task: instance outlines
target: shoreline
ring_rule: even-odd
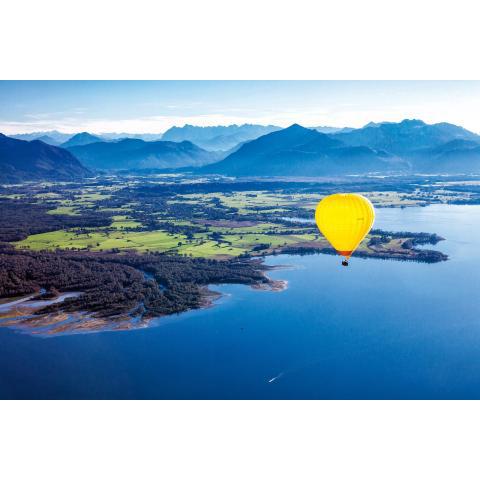
[[[0,306],[0,327],[13,328],[24,333],[48,337],[52,336],[82,333],[97,333],[107,331],[126,331],[141,328],[149,328],[155,320],[172,317],[189,311],[213,308],[215,304],[224,294],[212,289],[216,284],[200,286],[200,297],[198,306],[169,314],[149,316],[145,310],[136,316],[126,313],[110,317],[96,317],[94,313],[83,311],[67,312],[61,309],[55,312],[36,315],[46,305],[60,303],[65,299],[82,293],[79,292],[60,292],[55,298],[43,301],[35,301],[36,293],[28,295],[22,298],[15,297],[2,299]],[[295,264],[277,265],[267,265],[268,257],[279,255],[316,255],[320,254],[337,255],[333,248],[320,248],[309,241],[299,245],[271,251],[262,255],[251,257],[251,261],[262,275],[264,281],[243,284],[254,290],[261,291],[280,292],[289,288],[288,280],[281,279],[277,280],[271,279],[268,275],[269,271],[295,268]],[[434,263],[447,260],[448,256],[439,251],[418,249],[411,247],[402,251],[382,251],[376,246],[368,252],[358,251],[352,257],[382,259],[401,261],[416,261],[422,263]]]
[[[62,310],[53,313],[43,314],[35,313],[42,309],[45,305],[28,305],[37,294],[32,294],[28,296],[8,302],[7,298],[3,304],[4,311],[0,312],[0,328],[9,328],[21,333],[48,338],[53,336],[134,330],[141,328],[155,327],[154,322],[158,320],[172,318],[176,315],[180,315],[191,311],[215,308],[215,302],[228,295],[212,289],[217,283],[201,287],[201,298],[198,307],[187,309],[183,311],[166,315],[161,315],[133,317],[126,315],[120,315],[116,317],[96,317],[90,312],[66,312]],[[259,267],[263,269],[263,275],[266,281],[249,284],[243,284],[254,290],[261,291],[279,292],[288,289],[288,280],[272,280],[264,271],[284,268],[288,268],[288,265],[271,267],[257,260]],[[60,292],[56,297],[42,303],[60,303],[71,296],[72,292]],[[73,294],[78,295],[79,291]]]

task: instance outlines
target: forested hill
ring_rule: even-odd
[[[80,163],[78,159],[67,150],[36,140],[30,142],[16,139],[0,134],[0,181],[4,183],[15,183],[24,181],[39,180],[46,180],[69,181],[82,179],[92,173]]]

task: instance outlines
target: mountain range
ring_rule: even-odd
[[[87,175],[89,170],[188,169],[202,173],[216,173],[234,176],[260,176],[264,175],[319,176],[376,173],[399,173],[480,174],[480,136],[461,127],[447,123],[428,124],[420,120],[407,120],[399,122],[370,123],[359,129],[326,127],[305,128],[296,124],[284,129],[274,126],[242,125],[199,127],[189,125],[179,128],[175,127],[166,132],[162,140],[148,141],[137,138],[106,138],[85,132],[67,136],[55,131],[18,135],[27,138],[42,133],[37,140],[29,141],[1,136],[0,163],[2,170],[0,177],[3,181],[21,181],[27,179],[70,179]],[[219,145],[226,146],[239,138],[250,137],[237,143],[227,151],[215,150]],[[189,140],[180,140],[186,136],[203,145],[211,145],[208,150]],[[172,137],[181,141],[168,141]]]
[[[60,145],[60,142],[59,142],[50,136],[48,135],[43,135],[39,137],[34,140],[39,140],[43,142],[44,143],[51,145],[56,146]]]
[[[119,140],[127,138],[138,139],[150,142],[160,140],[177,142],[188,141],[206,150],[214,150],[227,151],[246,141],[252,140],[270,132],[282,129],[272,125],[267,126],[250,124],[206,127],[187,125],[181,127],[172,127],[164,133],[116,133],[110,132],[93,135],[87,132],[83,132],[79,134],[67,134],[56,131],[42,131],[31,133],[10,135],[14,138],[29,141],[38,139],[52,145],[58,145],[67,147],[90,143],[89,135],[96,137],[95,141],[106,141]],[[342,130],[331,127],[333,131]],[[329,127],[318,127],[328,129]]]
[[[72,137],[72,134],[68,134],[56,131],[55,129],[50,131],[41,131],[37,132],[20,134],[14,134],[9,136],[12,138],[28,141],[37,140],[45,141],[47,143],[54,145],[59,145],[65,142]]]
[[[41,131],[30,133],[8,135],[12,138],[29,141],[34,140],[40,140],[52,145],[60,145],[65,143],[78,134],[66,133],[59,132],[55,130],[50,131]],[[146,133],[142,134],[134,133],[121,133],[107,132],[100,135],[94,135],[104,141],[128,138],[136,138],[148,141],[160,140],[163,134],[159,133]]]
[[[204,168],[205,172],[220,173],[228,175],[324,175],[370,173],[431,173],[450,174],[467,173],[480,174],[480,136],[461,127],[447,123],[427,124],[420,120],[406,120],[399,122],[370,123],[359,129],[344,129],[324,135],[317,129],[306,129],[297,125],[264,136],[246,143],[229,155],[222,161]]]
[[[61,148],[67,148],[77,146],[87,145],[93,143],[105,141],[103,139],[97,136],[91,134],[87,132],[83,132],[74,135],[69,139],[65,142],[61,144]]]
[[[316,130],[321,133],[330,134],[349,132],[355,129],[348,127],[338,127],[322,126],[318,126],[316,127],[310,127],[315,130]]]
[[[246,143],[223,160],[217,163],[205,167],[200,170],[206,173],[217,173],[236,176],[266,175],[271,176],[308,176],[354,174],[370,172],[398,172],[406,169],[408,165],[401,159],[382,150],[375,150],[367,146],[350,146],[331,136],[321,133],[314,129],[309,129],[295,124],[287,128],[271,133]]]
[[[178,142],[160,141],[148,142],[138,139],[124,139],[116,141],[91,143],[83,145],[68,147],[68,151],[89,168],[104,170],[113,169],[117,170],[144,169],[174,169],[188,167],[198,167],[220,160],[218,153],[207,151],[188,141]]]
[[[172,127],[163,134],[162,140],[178,142],[185,141],[189,141],[207,150],[217,150],[228,151],[243,142],[252,140],[264,135],[281,129],[281,127],[270,125],[265,126],[261,125],[248,124],[240,125],[218,126],[201,127],[188,124],[182,127]]]
[[[469,140],[459,139],[455,139],[435,147],[422,149],[413,153],[410,157],[415,164],[417,170],[423,173],[434,173],[451,174],[462,173],[467,174],[471,173],[476,174],[480,174],[480,142]]]
[[[423,121],[414,119],[412,120],[407,119],[397,123],[390,122],[378,123],[369,123],[365,127],[345,132],[334,133],[334,138],[338,139],[349,145],[356,146],[365,145],[377,149],[382,149],[397,155],[409,156],[423,149],[436,147],[456,139],[469,140],[480,142],[480,136],[473,133],[461,127],[447,123],[427,124]]]
[[[103,133],[100,135],[102,139],[107,141],[110,140],[116,140],[128,138],[140,139],[146,141],[157,141],[162,139],[163,133],[131,133],[123,132],[119,133],[115,132],[111,132],[109,133]]]
[[[39,140],[27,141],[10,138],[0,133],[0,181],[4,183],[11,183],[34,180],[56,180],[71,181],[80,179],[92,174],[91,172],[80,163],[69,151],[55,146],[49,145]]]

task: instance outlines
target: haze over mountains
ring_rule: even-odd
[[[146,141],[139,138],[104,138],[111,134],[93,135],[87,132],[69,135],[54,131],[15,135],[28,140],[37,135],[39,140],[5,144],[8,137],[2,136],[3,147],[0,151],[1,181],[22,181],[26,179],[53,179],[58,168],[58,179],[72,178],[86,174],[88,168],[94,170],[188,169],[202,173],[215,173],[234,176],[290,175],[295,176],[323,176],[376,173],[411,173],[480,174],[480,136],[461,127],[447,123],[429,125],[420,120],[405,120],[401,122],[370,123],[359,129],[326,127],[306,128],[296,124],[284,129],[275,126],[241,125],[202,127],[188,125],[170,128],[160,140]],[[233,144],[228,151],[222,150]]]
[[[204,172],[219,173],[229,175],[323,175],[371,173],[443,173],[448,174],[471,173],[480,174],[480,136],[461,127],[446,123],[429,125],[420,120],[405,120],[398,123],[371,123],[360,129],[343,129],[328,135],[309,129],[294,125],[284,130],[261,137],[244,145],[220,162],[204,168]]]
[[[123,139],[128,138],[140,139],[146,141],[157,141],[162,139],[163,133],[135,133],[119,132],[121,133],[113,132],[108,133],[103,133],[99,135],[104,141],[115,140]]]
[[[207,127],[203,127],[188,125],[181,127],[172,127],[163,134],[162,140],[165,140],[178,142],[187,140],[207,150],[221,150],[226,151],[231,149],[243,142],[255,139],[261,136],[281,129],[281,127],[270,125],[267,126],[248,124],[242,125],[216,126]]]
[[[316,130],[321,133],[330,134],[334,134],[342,132],[348,132],[354,130],[353,128],[347,127],[340,128],[338,127],[322,126],[318,126],[316,127],[310,127],[315,130]]]
[[[235,147],[240,143],[257,138],[262,135],[282,128],[280,127],[271,125],[267,126],[251,124],[207,127],[195,126],[186,124],[182,127],[173,127],[169,129],[164,133],[114,133],[110,132],[93,135],[97,141],[108,141],[129,138],[140,139],[146,141],[157,141],[161,140],[178,142],[185,141],[189,141],[204,149],[211,150],[222,150],[227,151]],[[39,139],[46,143],[58,145],[64,144],[80,134],[66,134],[54,130],[52,131],[42,131],[31,133],[10,135],[13,138],[29,141]],[[82,132],[81,136],[92,135],[87,132]],[[93,142],[87,140],[84,144]],[[330,128],[328,127],[318,127],[321,128]],[[341,129],[332,129],[336,131]]]
[[[42,131],[30,133],[18,134],[8,135],[12,138],[28,141],[37,140],[41,140],[45,138],[49,139],[49,141],[53,141],[56,145],[60,145],[60,144],[65,142],[72,137],[72,134],[68,134],[56,131],[55,129],[50,131]],[[49,143],[48,141],[44,143]]]
[[[288,128],[265,135],[255,140],[246,143],[240,148],[220,162],[203,168],[202,172],[218,173],[237,176],[253,175],[308,176],[353,174],[382,171],[399,172],[406,169],[407,165],[402,159],[381,150],[375,150],[367,146],[350,146],[332,136],[294,124]]]
[[[365,127],[345,132],[337,132],[334,137],[349,145],[355,146],[366,145],[372,148],[381,149],[385,150],[397,155],[409,155],[422,149],[436,147],[455,139],[462,139],[467,140],[480,141],[480,136],[477,135],[461,127],[447,123],[441,123],[429,125],[420,120],[403,120],[402,122],[396,123],[369,123]]]
[[[47,135],[43,135],[35,139],[38,140],[50,145],[56,146],[60,145],[60,143],[51,137]]]
[[[103,170],[113,169],[117,170],[146,169],[175,169],[187,167],[199,167],[220,160],[218,153],[206,151],[188,141],[178,142],[160,141],[148,142],[138,139],[125,139],[111,142],[96,142],[83,145],[73,146],[67,149],[85,165],[91,168]]]
[[[87,132],[83,132],[74,135],[69,139],[65,142],[61,144],[61,148],[67,148],[77,146],[87,145],[92,143],[99,142],[103,141],[103,139],[97,136],[90,134]]]

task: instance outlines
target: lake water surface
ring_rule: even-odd
[[[272,271],[272,278],[288,280],[288,289],[281,292],[264,292],[237,285],[212,287],[225,294],[213,308],[190,312],[160,320],[155,327],[125,332],[109,332],[40,338],[0,327],[0,398],[232,398],[236,399],[299,398],[337,399],[390,398],[480,398],[480,260],[477,247],[480,242],[480,206],[456,206],[434,205],[426,208],[378,209],[375,229],[435,232],[447,239],[435,247],[450,255],[450,261],[431,264],[353,258],[349,268],[341,267],[339,257],[325,255],[268,257],[267,262],[273,265],[291,265],[289,269]]]

